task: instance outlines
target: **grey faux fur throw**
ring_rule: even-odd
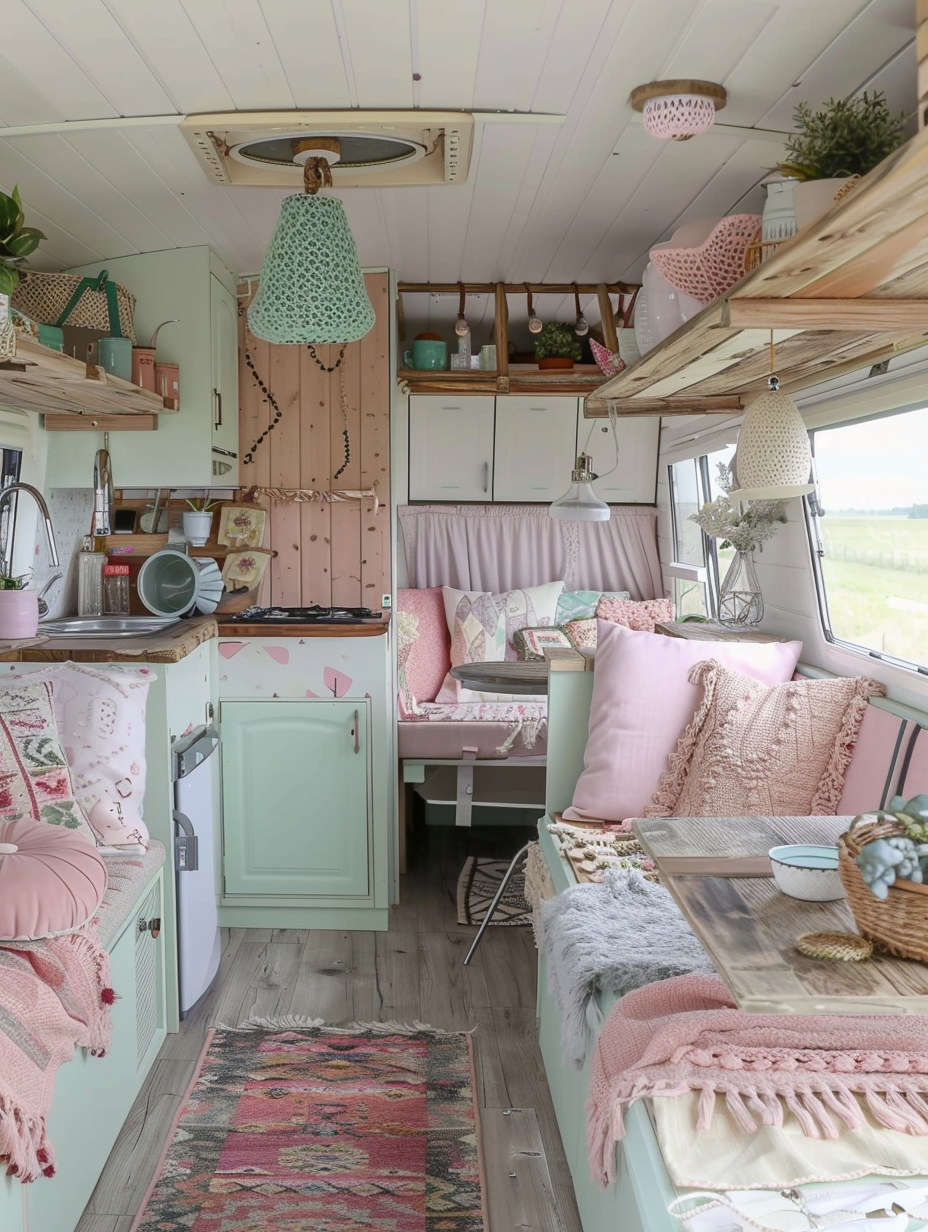
[[[577,885],[542,903],[543,945],[548,965],[549,989],[554,996],[560,1013],[562,1050],[565,1060],[580,1069],[603,1019],[593,995],[600,990],[622,995],[634,989],[675,976],[692,973],[714,974],[715,968],[665,888],[646,879],[637,869],[610,869],[603,883]]]

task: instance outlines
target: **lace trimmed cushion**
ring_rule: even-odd
[[[450,663],[449,638],[441,587],[417,589],[398,589],[396,599],[397,653],[399,704],[402,718],[417,714],[420,703],[434,701],[447,674]]]
[[[788,681],[770,688],[743,673],[727,669],[714,659],[696,664],[689,673],[690,683],[703,686],[703,699],[692,720],[679,739],[647,814],[653,816],[716,816],[749,815],[795,816],[836,814],[845,777],[869,698],[886,692],[876,681],[863,677]]]

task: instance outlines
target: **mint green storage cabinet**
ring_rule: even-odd
[[[95,275],[102,269],[136,296],[135,325],[139,343],[147,345],[157,325],[176,318],[178,323],[165,325],[157,340],[157,358],[179,364],[180,410],[159,415],[157,431],[112,431],[108,437],[116,488],[236,486],[238,482],[238,392],[236,279],[205,245],[116,258],[75,269],[80,275]],[[47,488],[89,487],[92,481],[94,453],[103,446],[103,432],[50,432]]]
[[[360,698],[342,701],[284,699],[222,702],[221,711],[225,901],[236,895],[290,900],[368,898],[371,886],[371,827],[368,702]]]

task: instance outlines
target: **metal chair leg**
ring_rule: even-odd
[[[526,858],[528,851],[528,844],[526,844],[513,857],[507,870],[479,928],[472,944],[464,960],[463,965],[468,965],[480,942],[484,932],[488,926],[503,895],[509,882],[522,861]]]

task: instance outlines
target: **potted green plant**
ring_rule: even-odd
[[[786,157],[777,165],[780,172],[799,181],[794,191],[797,230],[801,229],[829,207],[836,192],[848,178],[866,175],[904,141],[905,113],[892,114],[881,91],[841,99],[830,98],[817,112],[806,102],[798,104],[794,112],[794,121],[799,131],[786,140]]]
[[[571,326],[557,321],[545,323],[543,328],[534,341],[535,355],[539,369],[571,369],[581,357],[582,352],[580,343],[576,337]]]
[[[42,232],[35,228],[25,226],[24,214],[18,189],[15,185],[11,194],[0,191],[0,361],[11,359],[15,352],[15,336],[10,316],[10,298],[19,281],[20,273],[28,257],[36,250],[42,239],[46,238]]]
[[[217,502],[206,497],[201,498],[188,498],[186,503],[190,506],[190,510],[183,513],[183,526],[185,538],[193,546],[203,546],[208,541],[211,529],[213,515],[212,510]]]
[[[13,640],[34,637],[38,629],[38,595],[34,589],[26,589],[29,578],[28,574],[16,576],[4,574],[0,576],[0,640]]]

